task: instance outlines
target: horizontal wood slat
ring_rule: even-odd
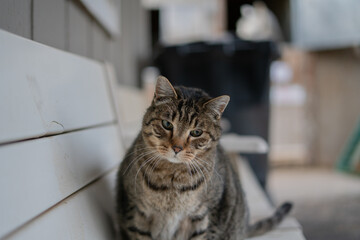
[[[110,101],[107,85],[104,64],[55,49],[14,35],[4,31],[0,30],[0,131],[0,144],[3,143],[59,133],[115,121],[115,116]]]
[[[11,144],[0,147],[0,220],[0,238],[52,206],[116,166],[122,160],[123,152],[116,125],[106,126],[49,137],[18,143]]]
[[[22,228],[5,238],[7,240],[21,240],[26,239],[49,240],[79,240],[83,239],[90,240],[111,240],[115,239],[113,219],[114,211],[114,192],[115,186],[116,170],[113,171],[98,181],[78,192],[55,207],[42,215]]]

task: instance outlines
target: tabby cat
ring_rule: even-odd
[[[291,208],[291,204],[287,203],[278,208],[274,216],[252,225],[248,224],[248,210],[236,168],[218,143],[221,134],[220,119],[230,99],[228,95],[212,98],[200,89],[181,87],[173,87],[165,77],[160,76],[157,80],[155,94],[151,105],[147,110],[143,119],[141,131],[129,150],[118,171],[117,188],[117,214],[119,223],[121,239],[145,239],[164,240],[179,239],[224,239],[239,240],[258,235],[270,230],[279,223]]]

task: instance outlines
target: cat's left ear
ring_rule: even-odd
[[[224,111],[230,100],[230,98],[228,95],[224,95],[212,99],[205,103],[204,106],[205,107],[213,113],[217,119],[220,119],[221,116]]]
[[[169,80],[165,77],[163,76],[159,76],[157,79],[154,97],[154,101],[156,102],[157,101],[162,99],[160,98],[166,98],[170,97],[177,98],[177,94],[174,88],[171,84]]]

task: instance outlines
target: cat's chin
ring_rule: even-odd
[[[185,162],[175,157],[169,157],[167,158],[166,158],[169,162],[178,164],[183,163]]]

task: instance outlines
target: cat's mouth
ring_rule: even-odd
[[[187,156],[186,154],[182,156],[178,155],[180,154],[176,154],[172,156],[167,156],[165,157],[169,162],[178,164],[183,163],[183,164],[187,164],[193,160],[194,159],[190,156]]]
[[[192,154],[184,150],[179,153],[175,153],[167,147],[166,146],[162,146],[157,149],[161,157],[162,155],[162,158],[172,163],[179,164],[183,163],[187,163],[191,162],[194,157]]]

